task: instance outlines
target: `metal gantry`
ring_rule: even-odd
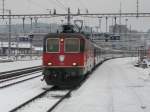
[[[9,19],[10,15],[12,19],[16,19],[29,18],[29,19],[32,18],[51,18],[55,17],[68,16],[68,13],[64,14],[58,13],[54,14],[48,13],[50,14],[13,14],[9,15],[9,14],[0,15],[0,19]],[[70,16],[79,16],[92,17],[96,17],[99,18],[97,17],[107,18],[105,17],[111,18],[113,17],[120,18],[120,13],[84,13],[76,14],[70,13]],[[121,18],[134,17],[132,18],[137,17],[137,13],[121,13]],[[150,13],[138,13],[138,17],[150,17]]]

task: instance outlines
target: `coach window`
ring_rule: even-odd
[[[80,52],[80,40],[76,38],[74,39],[65,39],[65,52]]]
[[[58,39],[52,38],[54,39],[47,39],[47,52],[59,52],[59,39]]]

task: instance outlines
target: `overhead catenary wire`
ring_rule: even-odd
[[[84,13],[88,13],[89,8],[88,10],[88,8],[83,1],[84,0],[80,0],[76,2],[77,1],[71,0],[79,5],[78,6],[78,7],[81,13],[82,10],[82,14],[84,11]]]
[[[60,0],[54,0],[58,2],[56,3],[58,3],[63,7],[64,7],[65,11],[66,10],[68,9],[64,6],[64,4],[59,1]]]
[[[61,1],[55,0],[46,0],[51,3],[52,3],[58,7],[62,9],[66,12],[67,10],[68,9],[64,6],[65,5],[60,2]]]

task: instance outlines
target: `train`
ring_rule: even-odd
[[[50,33],[45,36],[43,43],[43,73],[45,82],[49,85],[62,86],[74,86],[80,83],[86,75],[87,74],[91,72],[99,64],[106,59],[107,56],[112,57],[112,54],[111,56],[109,55],[114,53],[108,49],[104,49],[99,46],[88,37],[91,35],[81,32],[75,32],[73,29],[74,25],[63,25],[63,31],[59,33],[60,32],[54,33]]]

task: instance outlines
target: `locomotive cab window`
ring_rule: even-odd
[[[52,39],[47,39],[47,52],[59,52],[59,39],[54,38]]]
[[[65,39],[65,52],[80,52],[80,40],[76,38],[74,39]]]

